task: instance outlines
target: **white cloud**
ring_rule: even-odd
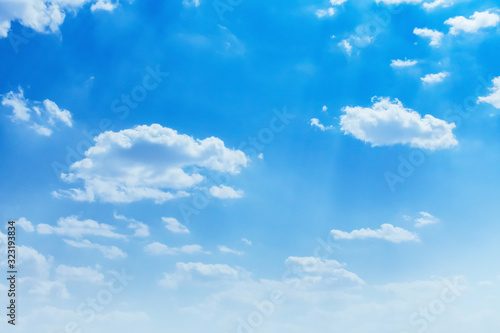
[[[394,67],[409,67],[413,66],[417,64],[417,61],[415,60],[402,60],[398,59],[396,60],[392,60],[391,62],[391,66]]]
[[[111,12],[112,11],[117,8],[119,4],[118,1],[114,2],[113,2],[110,0],[98,0],[97,2],[91,5],[91,11],[93,12],[97,10],[102,10]]]
[[[375,230],[368,228],[363,228],[359,230],[354,230],[350,232],[347,232],[339,230],[331,230],[331,233],[336,240],[343,239],[367,239],[371,238],[378,239],[382,239],[387,241],[396,243],[405,242],[419,242],[420,240],[417,234],[409,231],[402,228],[396,227],[390,224],[382,224],[381,228]]]
[[[222,253],[228,254],[243,255],[244,253],[245,252],[241,251],[234,250],[223,245],[218,245],[219,252]]]
[[[415,227],[420,227],[431,224],[435,224],[435,223],[439,222],[439,219],[430,214],[430,213],[422,211],[420,214],[421,215],[419,218],[415,219]]]
[[[344,4],[344,3],[348,1],[346,0],[330,0],[330,4],[333,6],[336,6]]]
[[[322,111],[325,112],[329,109],[327,107],[325,104],[322,108]]]
[[[34,101],[30,101],[24,97],[24,92],[20,86],[17,93],[11,91],[6,94],[2,95],[2,105],[12,109],[12,114],[11,118],[13,122],[26,123],[31,128],[35,130],[39,135],[50,136],[53,131],[52,129],[57,128],[56,122],[60,122],[69,127],[72,127],[72,114],[67,110],[61,110],[56,103],[47,99],[42,102]]]
[[[423,3],[423,5],[424,9],[429,10],[433,10],[439,7],[441,7],[446,8],[451,6],[454,4],[452,0],[436,0],[432,2],[427,2]]]
[[[26,246],[22,245],[17,247],[18,255],[18,261],[20,268],[22,268],[24,277],[30,275],[45,278],[49,276],[50,270],[52,266],[53,257],[49,256],[47,257],[37,251],[33,248]]]
[[[413,32],[416,35],[420,37],[429,38],[431,40],[429,45],[433,46],[437,46],[441,45],[441,42],[444,35],[443,33],[439,31],[426,28],[415,28]]]
[[[160,285],[167,288],[176,289],[181,282],[185,283],[186,282],[196,280],[200,281],[221,280],[237,280],[240,276],[241,272],[225,264],[209,264],[188,262],[190,263],[177,262],[176,265],[176,271],[171,274],[164,273],[164,278],[158,282]]]
[[[289,269],[291,271],[306,281],[316,283],[321,282],[343,284],[362,285],[366,283],[355,274],[344,269],[345,264],[342,264],[335,260],[322,259],[314,257],[290,257],[286,259],[285,264]]]
[[[412,5],[422,4],[422,7],[427,10],[432,10],[439,7],[449,7],[453,5],[453,1],[451,0],[435,0],[432,2],[424,2],[424,0],[376,0],[377,4],[381,2],[387,4],[391,4],[395,5],[402,4],[414,4]]]
[[[33,281],[34,287],[29,290],[29,294],[48,297],[52,294],[54,294],[62,298],[66,299],[71,298],[64,283],[60,281],[41,280],[37,280]]]
[[[421,81],[424,83],[430,84],[442,82],[445,78],[449,76],[449,73],[447,72],[439,72],[441,73],[429,74],[428,74],[423,77],[421,77]]]
[[[165,224],[165,228],[170,231],[174,233],[190,233],[190,232],[187,227],[180,223],[177,219],[173,218],[162,217],[162,220]]]
[[[310,124],[312,127],[316,127],[318,128],[322,131],[324,131],[328,130],[333,129],[333,125],[325,126],[324,125],[320,123],[319,119],[315,118],[313,118],[310,120]]]
[[[495,107],[495,108],[500,109],[500,76],[493,79],[493,87],[489,89],[491,93],[487,96],[478,97],[478,102],[483,102],[488,103]]]
[[[210,253],[204,251],[202,246],[197,244],[189,245],[185,245],[179,248],[173,248],[166,245],[158,242],[153,243],[149,244],[144,248],[147,253],[154,255],[172,255],[185,254],[189,254]]]
[[[80,9],[87,3],[94,3],[96,0],[18,0],[14,1],[0,1],[0,38],[7,37],[12,21],[17,21],[24,26],[32,29],[40,33],[51,33],[58,32],[60,27],[64,21],[66,14],[72,12],[76,12]],[[98,0],[91,8],[93,12],[96,9],[103,9],[110,10],[110,0]]]
[[[92,282],[90,283],[102,283],[104,280],[104,275],[98,272],[97,270],[90,267],[74,267],[63,265],[59,265],[56,269],[56,275],[58,280],[67,281]]]
[[[350,56],[352,53],[352,45],[351,45],[349,40],[347,39],[345,39],[340,42],[337,44],[341,47],[345,49],[346,53]]]
[[[71,174],[61,174],[61,178],[69,183],[78,182],[83,183],[83,189],[79,188],[58,191],[53,193],[56,197],[67,197],[81,201],[93,201],[97,199],[106,202],[132,202],[150,198],[159,204],[168,200],[189,195],[186,191],[201,184],[206,179],[201,173],[208,170],[236,174],[247,164],[247,158],[243,152],[226,148],[220,139],[212,137],[201,140],[186,135],[178,134],[175,130],[156,124],[149,126],[139,126],[117,132],[110,131],[102,133],[94,139],[96,144],[85,152],[86,158],[71,165]]]
[[[378,98],[372,98],[373,107],[365,108],[359,106],[353,107],[345,107],[341,110],[346,114],[341,116],[340,122],[342,130],[347,134],[351,134],[358,139],[372,144],[372,146],[384,146],[398,144],[408,144],[413,147],[423,148],[432,150],[450,148],[458,144],[458,143],[452,131],[455,127],[454,123],[449,124],[443,120],[435,118],[431,115],[426,115],[422,118],[420,114],[415,111],[404,107],[402,103],[396,98],[393,102],[388,98]]]
[[[145,224],[132,218],[128,218],[123,215],[120,215],[115,212],[114,213],[114,218],[119,220],[123,220],[129,222],[128,228],[129,228],[135,231],[133,236],[136,237],[142,237],[140,238],[148,237],[150,233],[149,232],[149,227]]]
[[[24,230],[28,232],[33,232],[35,229],[30,221],[29,221],[24,217],[20,217],[16,222],[17,226],[18,225]]]
[[[459,16],[446,20],[444,23],[451,26],[450,29],[450,34],[455,35],[459,33],[459,32],[474,33],[478,31],[482,28],[495,27],[500,21],[500,16],[487,10],[483,12],[476,12],[472,15],[468,19],[463,16]]]
[[[209,190],[210,194],[215,197],[222,199],[233,199],[242,198],[244,194],[245,193],[241,190],[236,190],[228,186],[222,185],[218,186],[212,186]]]
[[[63,236],[67,236],[76,238],[80,238],[86,235],[99,236],[113,238],[125,238],[125,236],[114,232],[115,228],[110,225],[96,222],[96,221],[89,219],[81,221],[75,216],[71,216],[64,218],[59,218],[56,227],[45,224],[37,224],[37,232],[41,234],[55,234]]]
[[[334,8],[331,7],[327,9],[320,9],[316,10],[315,15],[319,18],[325,17],[326,16],[330,16],[330,17],[334,15],[335,13],[335,12]]]
[[[122,250],[115,246],[107,246],[99,244],[93,243],[88,240],[77,241],[64,239],[64,241],[69,245],[78,248],[98,249],[106,258],[111,259],[125,258],[128,256]]]
[[[252,241],[251,241],[246,238],[242,238],[241,240],[246,244],[250,246],[252,245]]]
[[[200,5],[200,0],[183,0],[183,5],[187,7],[199,7]]]

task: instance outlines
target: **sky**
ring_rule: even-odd
[[[354,333],[491,332],[500,330],[499,300],[500,280],[498,253],[500,178],[500,64],[497,59],[500,40],[500,2],[489,0],[342,0],[316,1],[178,0],[0,0],[0,173],[0,266],[7,277],[8,220],[16,220],[17,267],[16,326],[9,324],[5,313],[0,323],[1,332],[96,333],[106,332],[197,333],[350,332]],[[4,277],[0,283],[0,303],[5,312],[10,284]]]

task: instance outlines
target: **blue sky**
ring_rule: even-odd
[[[500,38],[500,3],[496,1],[439,0],[239,1],[180,0],[176,1],[42,0],[0,1],[0,139],[1,165],[0,217],[5,223],[0,235],[2,253],[6,252],[6,221],[17,219],[19,270],[18,321],[15,328],[2,319],[1,327],[13,332],[173,332],[347,332],[491,332],[499,329],[498,301],[493,295],[500,289],[500,273],[498,269],[500,126],[500,66],[497,55]],[[0,283],[1,304],[8,304],[6,281]],[[7,268],[4,254],[0,266]]]

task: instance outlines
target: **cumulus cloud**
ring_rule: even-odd
[[[212,171],[234,174],[238,174],[247,163],[247,158],[242,151],[226,148],[222,140],[212,137],[201,140],[182,134],[172,129],[153,124],[135,127],[117,132],[107,131],[94,138],[96,144],[85,152],[85,158],[72,164],[68,174],[62,173],[60,178],[69,183],[81,183],[83,188],[57,191],[53,193],[56,197],[67,197],[80,201],[93,201],[97,199],[106,202],[131,202],[148,199],[161,203],[174,198],[187,196],[190,189],[203,183],[205,179],[202,173]]]
[[[91,11],[93,12],[97,10],[109,11],[110,12],[117,8],[119,3],[117,2],[119,1],[113,2],[110,0],[98,0],[97,2],[91,5]]]
[[[235,250],[223,245],[218,245],[219,252],[224,254],[228,254],[243,255],[244,253],[243,251],[239,251]]]
[[[359,230],[354,230],[350,232],[347,232],[339,230],[331,230],[331,233],[336,240],[345,239],[347,240],[352,239],[380,239],[395,243],[408,242],[419,242],[420,240],[417,234],[409,231],[402,228],[396,227],[390,224],[382,224],[381,228],[375,230],[368,228],[363,228]]]
[[[416,219],[415,220],[415,227],[422,227],[430,224],[434,224],[439,222],[439,219],[430,214],[430,213],[422,211],[421,213],[420,211],[420,217]]]
[[[128,228],[134,230],[134,235],[132,236],[144,238],[149,236],[149,227],[145,224],[132,218],[129,218],[123,215],[120,215],[115,212],[114,213],[114,218],[118,220],[121,220],[129,222]]]
[[[24,123],[41,135],[46,136],[50,136],[57,127],[57,123],[61,123],[69,127],[72,127],[72,115],[68,110],[60,109],[55,102],[47,99],[42,102],[28,100],[24,96],[24,92],[20,86],[17,92],[11,91],[1,96],[2,100],[1,104],[11,109],[12,113],[11,118],[13,122],[20,123]]]
[[[24,217],[20,217],[16,222],[17,225],[21,227],[24,231],[31,232],[33,232],[35,229],[31,222]]]
[[[90,219],[80,221],[76,216],[71,216],[58,219],[57,226],[51,226],[47,224],[37,224],[37,232],[41,234],[54,234],[76,238],[80,238],[88,235],[112,238],[125,238],[125,236],[114,232],[115,228],[113,226],[95,221]]]
[[[392,60],[391,62],[391,66],[394,67],[409,67],[413,66],[417,64],[417,61],[415,60],[402,60],[398,59],[396,60]]]
[[[315,118],[313,118],[310,120],[310,124],[312,127],[316,127],[318,128],[322,131],[324,131],[328,130],[333,129],[333,125],[325,126],[324,125],[320,123],[319,119]]]
[[[483,102],[488,103],[495,107],[495,108],[500,109],[500,76],[493,79],[493,87],[489,89],[491,93],[487,96],[483,96],[478,98],[478,102]]]
[[[162,220],[165,224],[165,228],[170,231],[174,233],[190,233],[190,232],[187,227],[180,223],[177,219],[173,218],[162,217]]]
[[[208,253],[203,250],[203,247],[197,244],[189,245],[185,245],[179,248],[169,247],[167,245],[157,242],[149,244],[144,248],[147,253],[154,255],[168,255],[189,254]]]
[[[11,22],[15,21],[40,33],[51,33],[58,32],[60,27],[64,21],[67,13],[75,12],[82,8],[86,3],[94,3],[91,7],[92,11],[98,9],[111,10],[116,8],[117,3],[112,3],[108,0],[97,0],[17,0],[15,1],[0,1],[0,38],[7,37],[9,31],[11,27]]]
[[[78,248],[98,249],[103,255],[105,257],[109,259],[114,259],[125,258],[128,256],[122,250],[115,246],[107,246],[99,244],[93,243],[88,240],[77,241],[65,239],[64,241],[69,245]]]
[[[424,83],[430,84],[442,82],[445,78],[449,76],[449,73],[447,72],[439,72],[441,73],[429,74],[428,74],[423,77],[421,77],[421,81]]]
[[[331,7],[327,9],[320,9],[316,10],[315,15],[319,18],[333,16],[335,13],[335,9],[332,7]]]
[[[352,46],[349,40],[347,39],[345,39],[338,43],[338,44],[340,47],[344,49],[346,53],[350,56],[352,53]]]
[[[443,33],[439,31],[426,28],[415,28],[413,32],[417,36],[430,39],[430,43],[429,45],[433,46],[437,46],[441,45],[441,42],[444,35]]]
[[[356,138],[365,142],[371,143],[372,146],[384,146],[398,144],[407,144],[413,147],[423,148],[433,150],[450,148],[458,144],[458,143],[452,131],[455,127],[454,123],[449,124],[443,120],[435,118],[431,115],[426,115],[422,118],[420,114],[415,111],[404,107],[402,103],[396,99],[392,101],[388,98],[378,98],[374,97],[372,100],[373,106],[366,108],[358,106],[354,107],[345,107],[341,110],[346,114],[341,116],[340,122],[342,130],[347,134],[351,134]]]
[[[215,197],[222,199],[233,199],[242,198],[244,193],[244,192],[240,190],[236,190],[228,186],[222,185],[218,186],[212,186],[209,190],[210,194]]]
[[[161,286],[172,289],[176,289],[181,282],[196,281],[230,280],[235,280],[239,279],[241,275],[240,271],[225,264],[213,264],[195,263],[191,262],[187,263],[179,262],[176,265],[176,269],[174,273],[170,274],[164,273],[164,278],[158,282]]]
[[[487,10],[483,12],[476,12],[468,18],[461,16],[454,17],[447,20],[444,23],[451,26],[450,29],[450,34],[455,35],[461,32],[471,33],[475,33],[484,28],[493,27],[497,25],[500,21],[500,16]]]

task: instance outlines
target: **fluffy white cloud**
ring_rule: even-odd
[[[417,61],[415,60],[402,60],[398,59],[396,60],[392,60],[391,62],[391,66],[394,67],[409,67],[413,66],[417,64]]]
[[[24,97],[24,92],[20,86],[17,93],[11,91],[6,94],[2,95],[2,105],[12,109],[12,114],[11,118],[13,122],[25,123],[31,128],[35,130],[39,135],[50,136],[56,127],[57,122],[62,123],[68,127],[72,127],[72,114],[67,110],[62,110],[52,101],[47,99],[42,102],[34,101],[30,101]]]
[[[222,253],[228,254],[243,255],[244,253],[243,251],[239,251],[235,250],[223,245],[218,245],[219,252]]]
[[[129,228],[135,231],[133,236],[138,237],[144,238],[149,236],[149,227],[145,224],[132,218],[128,218],[123,215],[120,215],[115,212],[114,213],[114,218],[119,220],[123,220],[129,222],[128,228]]]
[[[91,5],[91,11],[93,12],[97,10],[112,11],[118,7],[118,1],[116,0],[116,2],[112,2],[111,0],[98,0],[97,2]]]
[[[165,224],[165,228],[170,231],[174,233],[190,233],[190,232],[187,227],[180,223],[177,219],[173,218],[162,217],[162,220]]]
[[[483,96],[478,98],[478,102],[483,102],[488,103],[495,107],[495,108],[500,109],[500,76],[493,79],[493,86],[490,90],[491,94],[487,96]]]
[[[33,248],[26,246],[22,245],[17,247],[18,259],[19,266],[23,271],[23,276],[35,276],[39,277],[44,278],[48,277],[52,266],[53,257],[49,256],[45,256]]]
[[[310,124],[312,127],[316,127],[318,128],[322,131],[324,131],[328,130],[333,129],[333,125],[325,126],[324,125],[320,123],[319,119],[315,118],[313,118],[310,120]]]
[[[341,47],[342,47],[349,56],[352,54],[352,46],[349,40],[347,39],[345,39],[340,42],[337,44]]]
[[[186,282],[195,280],[199,281],[222,280],[236,280],[240,277],[241,273],[240,271],[225,264],[209,264],[188,262],[190,263],[177,262],[176,265],[176,271],[171,274],[164,273],[164,278],[158,282],[160,285],[167,288],[176,289],[180,282]]]
[[[68,12],[75,12],[88,3],[96,3],[92,5],[92,11],[99,9],[111,10],[116,8],[117,3],[113,4],[108,0],[18,0],[14,1],[0,1],[0,37],[7,37],[12,21],[17,21],[21,24],[34,30],[41,33],[53,33],[59,31],[59,28],[64,21],[65,17]],[[110,6],[114,6],[112,9]]]
[[[350,232],[347,232],[339,230],[331,230],[331,233],[336,240],[345,239],[370,239],[370,238],[386,240],[387,241],[396,243],[405,242],[419,242],[420,240],[417,234],[409,231],[402,228],[396,227],[390,224],[382,224],[381,228],[375,230],[368,228],[363,228],[359,230],[354,230]]]
[[[210,253],[204,251],[202,246],[197,244],[189,245],[185,245],[179,248],[173,248],[159,242],[155,242],[148,245],[144,248],[147,253],[154,255],[170,255],[187,254]]]
[[[79,188],[58,191],[53,193],[56,197],[66,196],[79,201],[93,201],[97,199],[107,202],[132,202],[150,198],[159,204],[174,198],[189,195],[186,191],[203,182],[205,178],[201,173],[210,170],[227,173],[236,174],[247,164],[247,158],[243,152],[226,148],[220,139],[212,137],[201,140],[193,138],[187,135],[179,134],[175,130],[156,124],[149,126],[139,126],[117,132],[107,131],[94,138],[96,144],[85,152],[86,158],[71,165],[71,174],[61,174],[62,179],[70,183],[79,182],[83,183],[83,189]]]
[[[63,236],[67,236],[76,238],[80,238],[87,235],[98,236],[113,238],[125,238],[125,236],[114,232],[115,228],[110,225],[96,222],[96,221],[89,219],[81,221],[75,216],[71,216],[64,218],[60,218],[57,222],[57,226],[52,226],[45,224],[37,224],[37,232],[41,234],[55,234]]]
[[[63,265],[59,265],[56,269],[56,273],[57,279],[64,281],[77,281],[81,282],[102,283],[104,280],[104,275],[98,272],[97,270],[90,267],[74,267]]]
[[[35,229],[31,222],[24,217],[20,217],[16,222],[16,224],[22,228],[24,230],[28,232],[33,232]]]
[[[451,26],[450,29],[450,34],[457,35],[459,32],[474,33],[478,31],[483,28],[493,27],[497,25],[500,21],[500,16],[487,10],[483,12],[476,12],[468,18],[466,18],[463,16],[459,16],[446,20],[444,23]]]
[[[290,257],[286,259],[285,264],[288,268],[290,272],[294,272],[295,275],[307,281],[316,283],[320,282],[342,284],[347,284],[362,285],[366,283],[355,274],[344,269],[345,264],[342,264],[335,260],[321,259],[314,257]]]
[[[439,72],[441,73],[429,74],[428,74],[423,77],[421,77],[421,81],[424,83],[430,84],[442,82],[445,78],[449,76],[449,73],[447,72]]]
[[[421,213],[420,211],[420,217],[416,219],[415,220],[415,227],[422,227],[426,225],[433,224],[439,222],[439,219],[430,214],[430,213],[422,211]]]
[[[210,194],[215,197],[222,199],[233,199],[242,198],[244,194],[245,193],[241,190],[236,190],[228,186],[222,185],[218,186],[212,186],[209,190]]]
[[[372,146],[381,146],[399,144],[408,144],[413,147],[423,148],[432,150],[449,148],[458,144],[458,143],[452,131],[455,126],[454,122],[450,124],[431,115],[426,115],[422,118],[420,114],[415,111],[404,107],[402,103],[396,99],[392,101],[388,98],[378,98],[374,97],[372,100],[373,106],[368,108],[358,107],[344,107],[343,111],[346,115],[342,115],[340,120],[341,128],[346,134],[351,134],[358,139],[372,144]]]
[[[111,259],[125,258],[128,256],[122,250],[115,246],[107,246],[99,244],[93,243],[88,240],[77,241],[65,239],[64,241],[69,245],[78,248],[98,249],[106,258]]]
[[[430,43],[429,45],[433,46],[437,46],[441,45],[441,42],[444,35],[443,33],[439,31],[426,28],[415,28],[413,32],[417,36],[426,38],[430,38]]]
[[[344,4],[344,3],[348,1],[346,0],[330,0],[330,2],[332,6],[336,6]]]

